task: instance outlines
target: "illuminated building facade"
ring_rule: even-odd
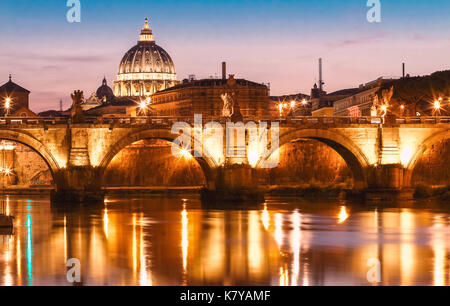
[[[221,95],[228,91],[227,78],[218,79],[184,80],[183,83],[168,89],[155,93],[152,97],[152,108],[155,115],[164,116],[188,116],[192,117],[195,114],[202,114],[204,118],[211,117],[222,116],[223,102]],[[236,79],[237,86],[236,91],[241,113],[244,117],[250,117],[255,116],[259,118],[269,117],[270,101],[269,90],[266,85],[261,84],[242,79]]]
[[[342,98],[334,102],[333,109],[331,116],[351,116],[349,117],[371,116],[371,109],[374,104],[373,102],[375,97],[377,93],[380,89],[383,84],[387,83],[392,81],[394,79],[385,78],[381,77],[376,80],[370,82],[366,84],[360,85],[358,90],[352,94]]]
[[[153,33],[149,26],[147,17],[144,26],[141,32],[140,37],[137,45],[132,48],[125,54],[120,63],[117,78],[114,87],[114,92],[117,97],[142,97],[149,96],[156,92],[173,86],[177,84],[175,65],[167,52],[155,43]]]
[[[11,74],[9,77],[9,81],[1,86],[0,87],[0,101],[1,105],[0,110],[0,115],[3,116],[5,115],[21,117],[31,117],[36,116],[29,108],[29,97],[30,91],[20,86],[12,81]]]
[[[316,85],[315,85],[311,92],[312,116],[317,117],[325,117],[323,116],[329,117],[333,116],[334,106],[335,101],[342,99],[358,92],[358,88],[345,89],[341,90],[328,94],[325,92],[318,89]]]

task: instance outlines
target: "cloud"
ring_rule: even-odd
[[[386,37],[388,35],[384,34],[376,34],[378,35],[364,36],[354,39],[349,39],[341,41],[333,42],[327,44],[328,47],[333,47],[335,48],[344,47],[356,45],[362,45],[372,43],[376,41],[378,41]]]
[[[7,53],[5,54],[1,54],[0,58],[8,59],[12,59],[16,60],[18,57],[22,60],[39,61],[63,62],[76,63],[86,63],[106,61],[110,60],[109,56],[104,54],[94,55],[50,55],[27,53]]]

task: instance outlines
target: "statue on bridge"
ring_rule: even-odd
[[[381,92],[381,97],[379,97],[378,93],[374,95],[372,103],[371,111],[371,115],[372,117],[376,117],[378,116],[384,118],[387,114],[388,109],[394,92],[394,87],[392,86],[391,85],[390,89],[383,89]]]
[[[83,123],[84,121],[84,116],[82,107],[83,99],[84,101],[83,91],[78,90],[71,94],[71,97],[73,101],[71,112],[72,123]]]
[[[229,89],[226,93],[222,94],[221,97],[224,103],[222,114],[223,117],[230,118],[232,122],[238,122],[243,121],[243,117],[241,113],[239,104],[237,100],[236,89],[237,83],[234,77],[234,75],[230,75],[229,79],[227,81],[227,85]]]
[[[225,93],[221,95],[221,96],[223,103],[222,117],[226,117],[227,118],[231,117],[232,111],[232,100],[228,93]]]
[[[394,91],[394,87],[392,85],[389,90],[387,89],[382,90],[382,97],[383,105],[389,106],[387,105],[389,105],[393,95]]]

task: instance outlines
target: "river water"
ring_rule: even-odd
[[[0,229],[0,285],[72,285],[67,279],[67,260],[77,258],[80,264],[81,285],[333,285],[450,285],[450,205],[431,203],[402,203],[378,205],[352,204],[341,200],[329,201],[302,200],[291,198],[268,198],[265,204],[248,208],[236,207],[225,209],[203,206],[197,196],[168,196],[123,198],[111,196],[99,207],[70,208],[51,205],[48,198],[36,196],[3,196],[2,203],[8,212],[16,217],[14,233]]]

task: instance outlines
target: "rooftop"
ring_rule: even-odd
[[[5,91],[9,93],[14,92],[21,92],[30,93],[30,91],[18,85],[11,80],[11,74],[9,77],[9,81],[1,86],[0,87],[0,91]]]
[[[212,79],[190,80],[185,80],[180,84],[155,93],[155,95],[180,89],[194,87],[220,87],[227,86],[227,79],[218,79],[210,78]],[[236,79],[237,86],[247,86],[263,88],[267,88],[267,86],[265,85],[250,81],[243,79]]]

